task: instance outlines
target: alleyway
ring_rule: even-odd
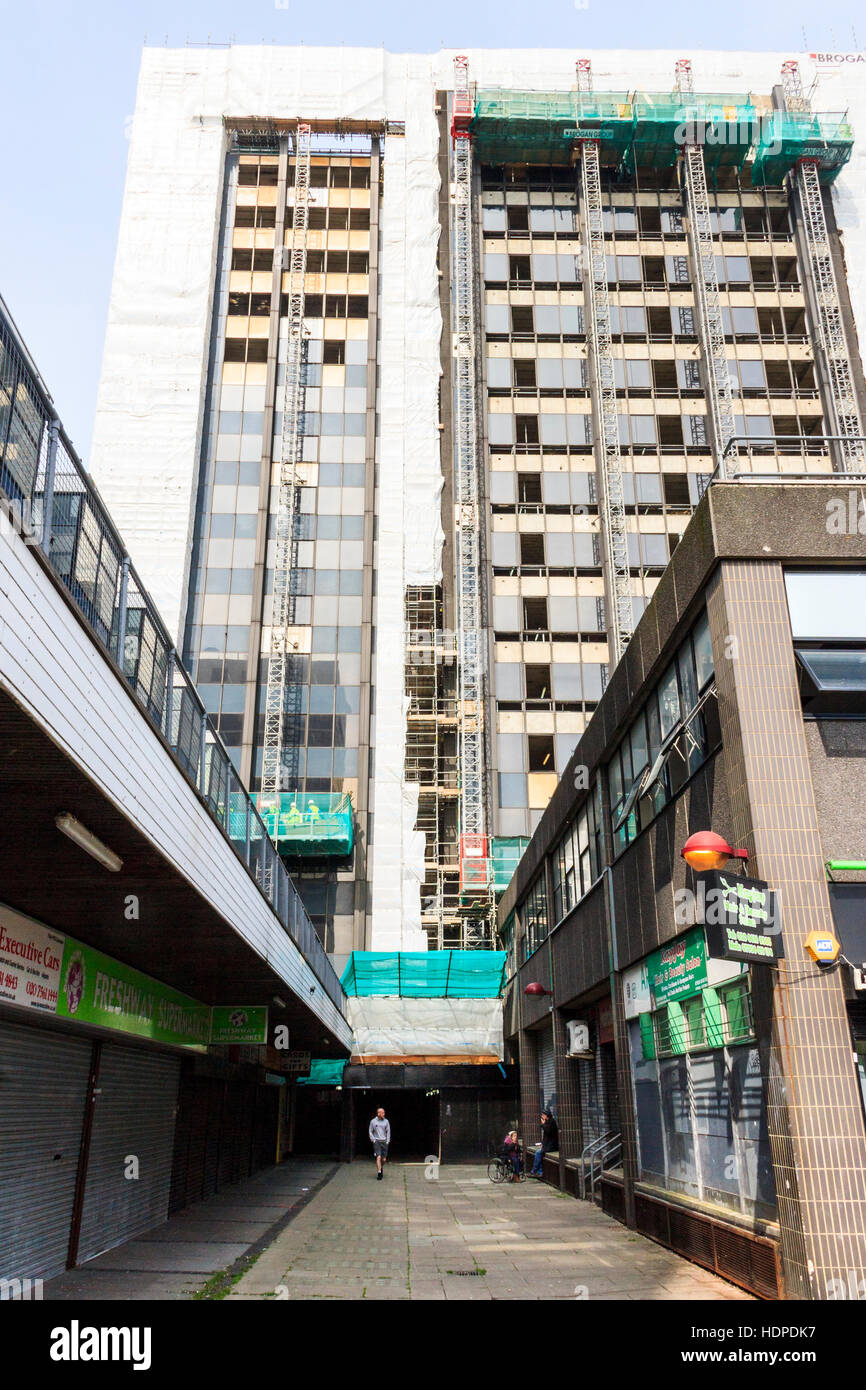
[[[593,1207],[532,1181],[503,1187],[491,1185],[482,1166],[443,1168],[438,1177],[422,1163],[389,1166],[384,1182],[377,1183],[371,1161],[342,1167],[236,1283],[229,1298],[425,1300],[644,1299],[748,1299],[747,1294],[617,1223]]]

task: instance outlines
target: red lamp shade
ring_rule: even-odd
[[[524,994],[529,996],[536,997],[545,996],[551,992],[538,982],[534,982],[527,985],[524,990]]]
[[[720,836],[711,831],[701,831],[690,836],[681,850],[681,855],[692,868],[699,871],[721,868],[731,858],[748,859],[748,852],[741,849],[734,849]]]

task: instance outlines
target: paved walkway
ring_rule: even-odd
[[[335,1170],[334,1161],[299,1158],[278,1167],[269,1168],[244,1181],[223,1188],[219,1193],[172,1216],[167,1222],[44,1284],[45,1300],[157,1299],[172,1300],[192,1297],[210,1282],[225,1286],[218,1276],[225,1270],[234,1273],[282,1228],[290,1217]]]
[[[561,1194],[539,1182],[494,1187],[481,1166],[442,1168],[435,1180],[424,1164],[389,1164],[384,1182],[376,1182],[372,1160],[343,1166],[267,1248],[233,1288],[229,1298],[416,1300],[537,1300],[587,1298],[597,1300],[746,1300],[749,1295],[609,1218],[592,1205]]]

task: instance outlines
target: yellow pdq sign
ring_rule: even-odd
[[[808,935],[804,943],[805,949],[816,963],[827,964],[834,962],[841,949],[840,943],[831,932],[820,932],[814,929]]]

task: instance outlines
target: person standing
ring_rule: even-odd
[[[386,1117],[384,1108],[379,1107],[369,1126],[369,1136],[372,1143],[377,1169],[377,1180],[382,1180],[384,1167],[387,1157],[391,1136],[390,1123]]]
[[[555,1118],[548,1112],[542,1112],[541,1117],[542,1143],[536,1151],[530,1176],[541,1178],[543,1169],[543,1155],[558,1149],[558,1128]]]

